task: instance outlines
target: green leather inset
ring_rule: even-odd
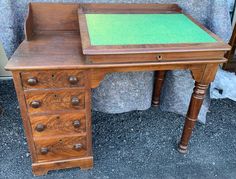
[[[167,44],[190,43],[213,43],[217,41],[206,32],[194,23],[186,16],[183,14],[86,14],[87,23],[91,44],[92,45],[124,45],[151,44]]]

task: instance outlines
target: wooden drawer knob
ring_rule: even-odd
[[[47,147],[43,147],[40,149],[40,153],[43,155],[47,154],[49,151]]]
[[[75,150],[81,150],[83,146],[81,143],[77,143],[79,144],[75,144],[74,147]]]
[[[70,84],[74,85],[78,83],[78,80],[76,76],[70,76],[68,79],[68,80],[70,83]]]
[[[41,132],[45,130],[46,126],[47,125],[41,124],[37,124],[35,129],[37,130],[35,131]]]
[[[41,102],[36,100],[34,101],[32,101],[30,105],[31,105],[32,108],[39,108],[41,104]]]
[[[33,86],[37,84],[38,82],[37,78],[36,77],[32,77],[28,79],[27,83],[31,86]]]
[[[80,121],[79,120],[75,120],[74,122],[73,120],[73,125],[75,128],[79,128],[81,125]]]
[[[80,102],[79,98],[77,97],[72,97],[71,102],[72,105],[74,106],[78,106]]]

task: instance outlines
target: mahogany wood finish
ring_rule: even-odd
[[[24,29],[24,33],[27,34],[26,39],[26,40],[30,41],[34,34],[32,33],[34,33],[33,30],[33,16],[31,3],[29,3],[28,8],[28,16],[26,20],[25,19]]]
[[[181,13],[182,11],[182,9],[176,4],[142,4],[144,5],[136,4],[129,5],[127,4],[111,4],[113,5],[107,4],[80,4],[80,7],[79,12],[89,13],[122,13],[138,13],[142,12],[143,13],[158,13],[156,12],[163,13],[173,13],[173,12],[177,13]],[[127,9],[127,5],[129,6]]]
[[[84,134],[86,131],[86,118],[84,113],[80,112],[73,112],[69,113],[70,112],[66,113],[59,114],[45,115],[31,115],[30,118],[31,125],[34,138],[41,137],[67,135],[67,134],[74,135]]]
[[[132,5],[127,8],[121,6],[126,6],[128,5],[118,5],[102,4],[104,5],[95,4],[91,5],[83,4],[78,11],[79,15],[80,34],[81,34],[83,54],[87,55],[87,58],[90,59],[92,55],[95,56],[114,54],[117,56],[119,54],[134,54],[138,53],[138,54],[142,53],[146,54],[151,53],[170,53],[170,54],[178,52],[193,52],[199,52],[199,51],[203,52],[207,51],[208,52],[215,51],[228,50],[228,45],[224,43],[221,39],[207,29],[199,23],[194,20],[190,15],[184,14],[187,16],[196,24],[210,35],[217,40],[217,43],[193,43],[183,44],[185,43],[177,44],[154,44],[132,45],[112,45],[105,46],[107,45],[92,46],[90,42],[86,20],[85,13],[129,13],[133,14],[138,13],[146,14],[159,13],[163,13],[164,10],[168,13],[181,13],[181,10],[174,11],[176,5],[166,5],[168,6],[157,4],[147,4],[142,7],[137,8],[137,5]],[[149,8],[157,10],[154,11],[148,11]],[[116,11],[112,11],[113,8],[116,8]]]
[[[67,137],[53,138],[48,139],[42,138],[37,138],[34,140],[37,154],[37,159],[39,162],[54,161],[72,158],[79,157],[86,157],[88,152],[87,151],[87,147],[86,140],[85,136],[78,135],[80,136],[72,135],[73,136],[68,135]]]
[[[165,76],[165,71],[156,71],[155,74],[154,89],[152,101],[153,106],[158,106],[160,102],[160,100],[161,92]]]
[[[85,94],[84,90],[81,90],[76,88],[74,89],[57,89],[41,91],[42,90],[25,91],[25,96],[29,113],[36,113],[53,111],[68,110],[68,111],[75,110],[83,110],[85,107]]]
[[[38,88],[36,89],[43,88],[41,89],[48,88],[57,88],[64,87],[62,88],[71,87],[84,87],[85,81],[85,76],[84,71],[72,70],[69,70],[65,71],[43,71],[29,72],[25,72],[21,73],[22,81],[24,89],[31,89]]]
[[[33,13],[32,14],[33,19],[32,24],[33,22],[33,30],[36,34],[41,32],[44,31],[79,31],[77,11],[79,7],[79,4],[64,3],[57,3],[53,4],[47,3],[49,4],[41,3],[31,3],[30,7]]]
[[[199,24],[202,28],[218,41],[213,44],[178,44],[148,45],[108,46],[91,46],[83,13],[182,13],[181,8],[173,4],[168,5],[152,4],[96,4],[30,3],[28,16],[25,23],[25,39],[13,55],[5,68],[12,71],[26,136],[32,159],[32,167],[34,175],[42,175],[52,170],[75,167],[86,169],[93,168],[91,121],[91,89],[98,86],[106,74],[114,72],[145,71],[160,71],[157,78],[153,101],[158,103],[165,70],[190,69],[196,84],[190,104],[181,140],[179,146],[179,151],[185,153],[196,120],[208,85],[214,79],[218,64],[226,62],[223,54],[231,48],[212,33]]]
[[[181,60],[188,60],[193,59],[198,60],[205,59],[203,60],[209,59],[223,57],[223,54],[220,52],[214,51],[210,51],[212,52],[202,52],[201,54],[198,52],[186,52],[166,53],[159,53],[143,54],[141,57],[140,54],[128,54],[114,55],[92,55],[87,58],[88,63],[98,64],[103,63],[115,63],[134,62],[154,62],[158,61],[160,62],[176,60],[176,59]]]
[[[218,68],[218,65],[206,65],[204,70],[199,74],[199,72],[193,71],[192,72],[193,77],[195,80],[195,88],[194,88],[189,107],[186,118],[183,132],[181,140],[179,144],[179,146],[178,151],[182,153],[187,153],[187,149],[188,145],[195,123],[196,122],[205,96],[206,91],[210,82],[214,80],[215,75]]]
[[[38,176],[47,174],[49,170],[68,169],[66,168],[80,167],[82,171],[83,170],[87,170],[92,168],[93,166],[93,157],[89,156],[91,157],[83,157],[77,158],[79,157],[68,159],[55,161],[47,162],[34,163],[32,164],[32,168],[34,175]]]

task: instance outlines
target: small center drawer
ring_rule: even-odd
[[[40,91],[42,90],[30,91],[25,91],[26,103],[27,103],[28,111],[29,113],[44,112],[48,112],[62,110],[73,110],[84,109],[85,107],[85,94],[84,90],[78,89],[61,89],[59,90],[46,90]]]
[[[37,88],[35,89],[46,88],[55,88],[74,87],[83,87],[85,84],[85,71],[73,70],[68,70],[62,71],[64,70],[60,71],[42,71],[26,72],[22,72],[21,75],[23,87],[25,89],[32,89]]]
[[[45,140],[44,138],[38,139],[34,141],[35,143],[36,150],[37,156],[37,160],[41,162],[44,161],[49,161],[60,160],[77,157],[83,157],[87,155],[88,154],[87,150],[87,146],[86,137],[82,136],[69,136],[71,137],[57,138],[50,138]]]
[[[86,132],[86,118],[84,113],[80,113],[76,112],[72,113],[49,115],[30,116],[30,120],[33,134],[34,137],[57,136],[64,135],[77,134],[81,134]]]
[[[224,53],[217,51],[213,51],[211,52],[208,51],[204,52],[180,52],[172,53],[174,52],[166,53],[156,53],[136,54],[128,54],[110,55],[94,55],[88,56],[87,60],[91,63],[119,63],[138,62],[161,62],[165,61],[192,60],[211,59],[218,59],[222,57],[223,58]]]

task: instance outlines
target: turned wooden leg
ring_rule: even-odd
[[[201,84],[197,82],[195,82],[195,88],[194,88],[190,103],[188,111],[186,118],[184,127],[181,140],[178,147],[178,151],[181,153],[187,153],[187,149],[188,145],[195,123],[197,120],[199,112],[200,112],[201,106],[203,102],[207,88],[208,88],[208,84]]]
[[[155,79],[154,86],[153,97],[152,102],[153,106],[158,106],[160,102],[160,100],[161,92],[164,80],[165,75],[165,71],[156,71],[155,74]]]

